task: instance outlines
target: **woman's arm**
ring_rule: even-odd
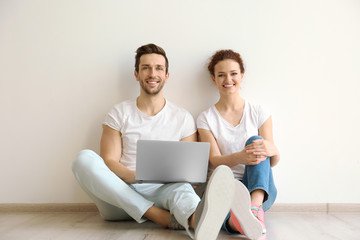
[[[280,158],[280,154],[278,149],[274,143],[273,136],[272,118],[270,116],[259,129],[259,135],[264,138],[262,139],[264,140],[256,140],[251,144],[246,147],[246,152],[251,153],[258,155],[263,155],[270,157],[270,163],[272,167],[276,165],[279,162]]]
[[[211,131],[204,129],[198,129],[199,134],[201,143],[202,142],[209,142],[210,144],[210,151],[209,158],[211,165],[215,168],[220,165],[226,165],[230,167],[232,167],[238,164],[253,165],[255,165],[262,161],[263,161],[267,158],[256,158],[256,154],[250,154],[245,152],[245,148],[243,151],[227,155],[221,155],[220,151],[218,147],[217,142]]]

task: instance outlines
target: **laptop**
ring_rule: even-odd
[[[136,165],[136,183],[160,183],[183,182],[188,182],[194,185],[206,182],[208,169],[210,145],[209,143],[201,142],[168,141],[153,140],[137,140]]]

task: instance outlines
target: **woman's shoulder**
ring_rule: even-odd
[[[262,104],[255,103],[251,102],[247,102],[246,105],[246,111],[245,113],[248,119],[256,123],[259,129],[262,125],[271,115],[270,111]]]
[[[215,105],[210,106],[208,109],[207,109],[203,111],[199,114],[198,118],[203,118],[210,117],[215,114]]]
[[[245,100],[245,105],[249,106],[247,107],[254,109],[252,108],[257,108],[261,105],[260,104],[251,100]]]
[[[210,125],[214,122],[215,114],[216,114],[214,111],[214,105],[213,105],[199,114],[196,120],[197,126],[198,128],[209,129]]]
[[[254,112],[258,113],[266,111],[264,112],[267,112],[268,111],[266,107],[262,104],[260,104],[256,102],[245,100],[245,109],[250,112]]]

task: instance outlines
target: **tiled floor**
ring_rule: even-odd
[[[163,229],[152,223],[148,222],[141,224],[132,221],[126,222],[111,222],[103,221],[97,212],[54,213],[0,213],[0,239],[5,240],[32,239],[36,240],[49,239],[77,240],[84,239],[97,239],[101,240],[110,239],[143,240],[162,239],[166,240],[189,239],[185,231],[176,231]],[[267,234],[261,239],[274,240],[302,240],[306,239],[323,240],[360,240],[360,214],[349,214],[303,213],[266,212]],[[244,239],[238,236],[230,236],[223,232],[220,232],[218,239]]]

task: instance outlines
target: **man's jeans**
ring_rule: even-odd
[[[143,216],[148,209],[154,205],[160,208],[169,210],[175,217],[178,222],[188,230],[188,219],[195,211],[200,199],[190,184],[186,183],[158,184],[127,184],[108,168],[101,157],[91,150],[82,150],[74,161],[72,167],[73,172],[82,189],[86,192],[95,203],[102,217],[107,220],[126,220],[133,219],[140,223],[146,221]]]

